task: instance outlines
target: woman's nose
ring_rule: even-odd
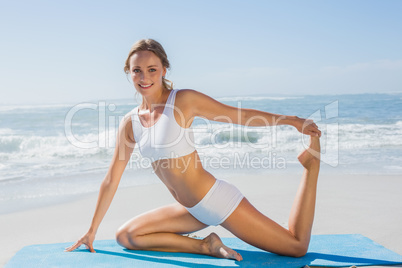
[[[143,81],[147,80],[147,76],[148,77],[144,72],[141,72],[140,75],[140,80]]]

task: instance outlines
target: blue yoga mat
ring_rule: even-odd
[[[120,246],[113,240],[99,240],[94,242],[94,247],[97,253],[89,253],[84,247],[72,252],[64,252],[64,249],[73,243],[66,243],[25,246],[6,264],[5,268],[18,267],[128,267],[241,267],[302,267],[306,265],[315,266],[329,266],[336,267],[356,265],[364,266],[373,265],[391,265],[402,264],[402,256],[388,249],[361,235],[354,234],[350,235],[316,235],[312,237],[308,253],[302,258],[285,257],[263,251],[249,245],[236,238],[222,238],[223,242],[237,251],[243,256],[243,261],[239,262],[234,260],[220,259],[207,256],[194,254],[128,250]]]

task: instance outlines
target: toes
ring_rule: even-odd
[[[224,245],[219,237],[219,236],[214,233],[212,233],[207,237],[205,239],[209,246],[209,253],[208,255],[214,256],[220,258],[234,259],[235,260],[240,261],[242,260],[242,256],[238,253],[232,249]]]
[[[222,247],[219,248],[219,253],[221,254],[218,254],[224,258],[229,258],[231,257],[229,253]]]
[[[225,257],[223,258],[234,259],[238,261],[242,260],[242,259],[241,255],[232,249],[229,248],[225,246],[223,246],[220,251],[221,253],[225,252],[226,253],[221,255]]]

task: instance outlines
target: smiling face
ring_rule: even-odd
[[[166,68],[162,64],[161,60],[153,52],[149,51],[140,51],[135,53],[131,56],[129,61],[130,71],[129,71],[134,85],[137,91],[142,95],[147,95],[155,93],[159,91],[163,90],[163,86],[162,77],[166,75]]]

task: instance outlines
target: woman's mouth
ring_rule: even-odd
[[[144,89],[146,89],[150,88],[153,84],[154,83],[145,85],[139,84],[140,87]]]

